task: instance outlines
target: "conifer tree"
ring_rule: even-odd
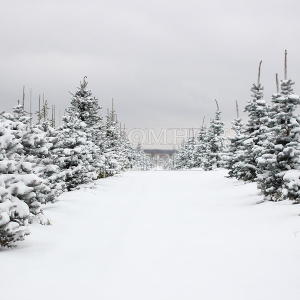
[[[232,125],[232,129],[234,136],[228,140],[230,141],[228,155],[227,167],[229,170],[229,174],[228,172],[229,177],[234,177],[239,178],[240,176],[239,172],[240,168],[240,164],[244,159],[245,148],[243,143],[244,139],[244,135],[243,131],[244,127],[242,120],[240,117],[239,112],[238,102],[236,100],[236,118],[233,120]]]
[[[24,240],[25,236],[29,234],[28,224],[29,214],[29,208],[25,202],[12,195],[10,191],[7,187],[7,182],[12,175],[0,175],[0,247],[9,247],[13,246],[15,242]]]
[[[19,173],[23,173],[26,166],[21,160],[22,158],[22,146],[19,135],[21,135],[19,130],[22,130],[22,124],[14,119],[14,116],[6,113],[2,113],[0,121],[0,246],[11,246],[16,242],[24,239],[24,237],[30,233],[27,227],[30,214],[28,205],[24,201],[24,196],[32,198],[34,197],[33,188],[29,186],[32,182],[30,175],[19,175]]]
[[[223,165],[224,138],[224,124],[221,120],[221,112],[217,100],[216,101],[217,109],[215,115],[215,117],[211,120],[210,125],[208,129],[206,138],[207,142],[205,157],[205,161],[203,165],[205,170],[211,170],[214,168],[222,167]]]
[[[178,169],[187,169],[195,167],[196,163],[195,159],[196,147],[196,140],[194,136],[192,134],[187,140],[183,142],[175,157],[174,164],[175,162],[175,168]]]
[[[24,109],[23,105],[18,104],[13,110],[13,114],[6,113],[2,115],[6,120],[6,124],[9,124],[9,129],[11,133],[15,138],[16,141],[20,144],[18,153],[10,161],[16,167],[12,174],[18,174],[18,176],[11,177],[7,182],[7,185],[13,185],[15,188],[25,184],[28,188],[26,189],[14,188],[12,194],[25,202],[29,207],[31,215],[30,217],[30,221],[37,220],[42,224],[48,224],[49,220],[43,216],[42,206],[46,201],[45,195],[49,192],[49,188],[39,175],[37,171],[39,167],[35,156],[28,153],[28,147],[34,147],[33,145],[41,138],[37,132],[35,132],[31,126],[32,123],[29,114]],[[18,181],[23,182],[18,185],[16,184]]]
[[[98,99],[92,96],[92,92],[87,89],[88,82],[86,80],[86,75],[81,83],[75,94],[72,94],[71,104],[68,111],[70,115],[75,115],[79,120],[84,122],[87,126],[87,129],[92,128],[100,123],[101,123],[101,118],[100,113],[101,107],[99,106]]]
[[[120,160],[120,150],[121,152],[120,143],[120,133],[118,129],[119,128],[116,117],[116,115],[113,105],[112,107],[112,111],[108,110],[106,118],[106,122],[104,142],[104,146],[105,168],[105,176],[111,176],[121,171],[122,167]]]
[[[119,127],[120,147],[120,161],[122,168],[122,170],[130,169],[134,167],[136,157],[135,156],[135,152],[132,146],[131,145],[125,130],[126,129],[122,129],[121,122]]]
[[[196,140],[195,151],[194,159],[195,161],[195,167],[199,167],[197,168],[203,167],[205,158],[206,149],[207,145],[206,134],[207,134],[206,129],[204,122],[205,121],[205,117],[204,116],[202,123],[202,125],[200,129]]]
[[[143,170],[141,171],[149,170],[152,166],[150,158],[147,156],[142,148],[141,144],[139,143],[136,148],[134,152],[134,166],[133,166],[135,170]]]
[[[59,166],[55,164],[56,155],[53,153],[58,139],[58,133],[52,126],[54,120],[49,120],[48,113],[48,101],[43,98],[42,107],[39,103],[39,110],[41,113],[38,117],[38,124],[33,125],[27,133],[23,142],[26,155],[30,158],[35,165],[35,169],[34,172],[40,176],[44,181],[47,187],[43,192],[42,196],[45,203],[55,201],[60,194],[66,190],[65,183],[65,171],[61,170]]]
[[[77,115],[73,113],[70,114],[67,109],[66,114],[63,118],[63,124],[58,130],[57,142],[54,147],[53,152],[55,164],[61,169],[65,171],[66,189],[71,190],[76,188],[81,184],[88,183],[97,178],[97,171],[94,167],[94,157],[98,150],[95,144],[92,143],[87,137],[86,129],[87,125],[77,117]]]
[[[270,116],[268,124],[269,129],[267,143],[263,154],[258,160],[260,170],[260,174],[258,178],[258,186],[262,191],[266,200],[279,201],[286,197],[293,198],[298,196],[294,194],[295,188],[293,181],[293,176],[291,176],[291,170],[295,170],[299,169],[300,145],[299,141],[300,135],[300,129],[299,118],[295,111],[300,103],[300,97],[295,94],[293,88],[294,82],[287,77],[287,52],[285,49],[284,70],[284,80],[281,81],[281,92],[272,96],[272,105],[270,111]]]
[[[194,135],[194,130],[192,133],[192,136],[188,138],[186,147],[187,153],[187,160],[186,167],[188,168],[192,168],[196,167],[196,159],[195,155],[196,147],[196,139]]]
[[[177,169],[182,169],[186,168],[187,162],[186,143],[183,141],[174,157],[174,168]]]
[[[261,67],[262,61],[260,61],[258,71],[258,76],[257,83],[254,83],[251,88],[252,96],[245,108],[245,110],[248,114],[248,121],[245,126],[245,130],[243,131],[244,137],[243,145],[244,153],[241,153],[242,161],[236,165],[237,170],[233,172],[237,175],[237,178],[246,181],[255,181],[257,177],[257,159],[260,155],[261,150],[260,146],[261,140],[261,136],[265,133],[266,127],[266,123],[268,119],[268,109],[265,101],[263,98],[263,87],[260,81],[261,73]]]
[[[69,109],[69,115],[74,115],[87,125],[85,130],[87,139],[96,145],[92,154],[93,156],[93,166],[97,171],[98,175],[96,176],[100,177],[101,170],[104,168],[105,157],[104,156],[104,149],[105,127],[102,122],[101,111],[101,107],[99,103],[98,99],[93,96],[91,90],[87,89],[88,82],[86,81],[87,77],[85,76],[79,87],[76,92],[73,96],[71,101],[71,105]]]

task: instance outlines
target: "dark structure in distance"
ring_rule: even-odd
[[[172,160],[173,162],[174,154],[178,151],[174,149],[144,149],[144,151],[151,159],[153,163],[156,167],[162,166],[163,167],[167,165],[165,164],[171,164],[172,166]]]

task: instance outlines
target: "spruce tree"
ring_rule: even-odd
[[[102,122],[101,113],[101,107],[99,103],[98,99],[93,96],[91,90],[87,89],[88,82],[86,80],[87,77],[85,76],[74,94],[72,94],[71,104],[68,110],[68,114],[73,117],[78,119],[86,124],[85,132],[86,134],[86,138],[91,142],[96,145],[93,152],[92,151],[93,160],[92,164],[95,169],[97,173],[97,177],[101,177],[100,173],[104,166],[105,157],[104,156],[104,147],[105,130],[104,126]]]
[[[7,181],[7,185],[13,185],[14,187],[12,194],[25,202],[29,207],[31,215],[30,221],[37,220],[42,224],[48,224],[49,220],[43,215],[42,204],[46,204],[46,195],[49,191],[49,188],[44,180],[40,177],[38,161],[37,161],[36,156],[28,152],[28,149],[39,151],[37,149],[46,150],[40,147],[39,141],[43,138],[32,127],[31,117],[29,115],[24,109],[25,108],[19,104],[13,108],[13,113],[11,114],[6,113],[2,115],[6,120],[10,131],[13,136],[14,136],[16,141],[20,144],[18,153],[9,161],[15,166],[15,170],[11,173],[19,175],[12,177]],[[16,188],[24,184],[29,187],[25,190],[25,189]],[[18,181],[23,182],[17,185]]]
[[[242,161],[235,166],[239,169],[234,172],[237,174],[237,178],[246,181],[255,181],[257,177],[257,159],[260,155],[261,147],[260,149],[261,137],[264,133],[266,129],[266,123],[268,119],[268,109],[265,100],[262,98],[264,97],[263,92],[264,89],[260,81],[261,73],[261,67],[262,61],[260,61],[258,71],[258,77],[257,82],[252,85],[251,91],[252,93],[251,98],[245,108],[245,112],[249,113],[248,114],[248,122],[246,123],[244,132],[243,151],[245,153],[241,153]]]
[[[122,170],[122,165],[120,161],[121,157],[120,158],[121,153],[120,134],[115,111],[112,105],[112,111],[108,110],[106,118],[105,134],[104,139],[104,146],[105,168],[105,172],[102,177],[114,175]]]
[[[215,99],[217,107],[215,117],[211,120],[210,125],[208,129],[206,138],[207,142],[205,157],[205,161],[203,165],[205,170],[211,170],[215,168],[221,167],[223,166],[224,138],[224,124],[221,120],[221,112],[218,103]]]
[[[183,142],[175,157],[174,163],[176,169],[189,169],[195,167],[196,163],[195,158],[196,144],[196,140],[194,136],[192,134],[187,140]]]
[[[88,82],[86,80],[87,77],[85,76],[77,89],[76,93],[72,95],[71,103],[70,107],[68,111],[70,115],[75,115],[78,119],[86,124],[88,129],[92,128],[100,123],[101,123],[101,118],[100,113],[101,107],[99,106],[98,99],[92,96],[92,92],[87,89]]]
[[[35,179],[28,175],[20,175],[18,174],[23,173],[27,166],[22,161],[22,145],[20,141],[21,136],[22,124],[14,119],[14,116],[3,112],[0,119],[0,246],[11,246],[16,242],[24,239],[24,237],[30,233],[27,227],[30,214],[28,205],[24,201],[24,195],[26,199],[35,197],[33,192],[34,188],[30,187]]]
[[[97,178],[97,171],[94,167],[94,158],[98,151],[97,146],[88,139],[86,131],[87,125],[77,117],[77,115],[73,113],[70,114],[67,109],[66,114],[63,118],[63,124],[58,130],[57,141],[52,152],[55,158],[54,162],[60,169],[65,171],[66,190],[71,190],[76,189],[79,185],[88,183]]]
[[[122,166],[122,170],[132,169],[135,163],[135,152],[132,146],[131,145],[127,135],[125,129],[122,129],[121,123],[119,127],[120,145],[120,162]]]
[[[0,247],[9,247],[13,246],[15,242],[24,240],[25,236],[29,234],[28,224],[29,214],[29,208],[25,202],[12,195],[10,191],[7,187],[7,182],[11,175],[0,175]]]
[[[187,161],[186,156],[186,150],[185,146],[186,146],[185,142],[183,141],[176,153],[174,157],[174,168],[177,169],[181,169],[186,168]]]
[[[246,149],[245,148],[243,144],[244,137],[244,133],[243,132],[244,127],[241,117],[240,119],[238,104],[236,100],[236,118],[233,120],[232,125],[232,129],[234,136],[228,140],[230,141],[228,154],[227,167],[229,169],[228,173],[229,177],[234,177],[239,178],[240,176],[239,172],[240,168],[240,162],[244,160],[244,154]]]
[[[134,162],[133,168],[136,170],[140,170],[144,171],[149,170],[152,166],[150,158],[147,156],[142,148],[141,144],[139,143],[136,148],[134,152]]]
[[[36,164],[35,173],[39,175],[45,182],[47,187],[44,191],[44,202],[54,202],[60,194],[66,190],[65,181],[65,171],[55,164],[56,156],[54,151],[58,138],[58,132],[51,126],[54,124],[53,119],[49,121],[48,114],[48,103],[43,98],[43,103],[39,110],[41,112],[40,119],[38,115],[38,124],[33,125],[28,132],[25,146],[26,154],[29,157],[33,157],[33,162]],[[30,138],[34,133],[37,138]]]
[[[298,114],[295,112],[300,102],[299,96],[295,94],[293,88],[294,82],[287,77],[287,52],[285,49],[284,70],[284,80],[281,81],[281,89],[280,93],[274,94],[272,98],[272,103],[270,111],[270,116],[268,124],[268,137],[264,153],[258,160],[261,173],[258,178],[258,186],[264,194],[266,200],[278,201],[287,198],[299,200],[297,193],[297,187],[293,184],[294,178],[291,174],[292,170],[297,170],[300,166],[299,155],[300,157],[300,124]]]
[[[205,118],[204,116],[202,123],[202,125],[197,136],[196,141],[194,158],[195,162],[195,167],[201,168],[202,166],[203,168],[205,156],[207,144],[206,135],[207,134],[205,125],[204,124]]]

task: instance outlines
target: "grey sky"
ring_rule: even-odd
[[[256,80],[257,65],[259,60],[263,59],[262,81],[265,86],[267,100],[274,90],[274,77],[276,72],[282,73],[283,52],[286,47],[289,51],[289,74],[296,82],[296,92],[300,82],[300,20],[299,15],[300,4],[298,0],[270,1],[254,0],[250,1],[224,0],[197,1],[157,0],[140,1],[126,0],[93,1],[59,0],[32,0],[8,1],[0,0],[0,28],[1,44],[0,48],[1,84],[0,92],[1,110],[10,108],[21,95],[22,85],[33,89],[34,100],[43,90],[51,103],[63,109],[70,99],[68,92],[73,90],[84,75],[88,76],[89,86],[105,108],[114,96],[121,119],[130,127],[193,127],[199,125],[203,115],[210,117],[215,111],[214,98],[218,98],[224,119],[227,123],[234,117],[234,100],[238,99],[241,105],[245,104],[248,98],[251,83]]]

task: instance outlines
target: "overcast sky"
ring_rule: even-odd
[[[0,0],[0,78],[0,88],[1,110],[8,110],[21,96],[23,85],[33,90],[33,99],[37,100],[37,94],[44,91],[50,103],[56,105],[61,112],[71,99],[67,91],[74,91],[83,76],[88,76],[89,86],[104,107],[108,107],[111,97],[115,98],[116,105],[121,119],[130,127],[192,127],[199,126],[203,115],[212,116],[215,109],[214,98],[219,100],[224,120],[228,123],[234,116],[234,100],[238,99],[241,105],[245,104],[249,97],[251,84],[256,80],[258,61],[263,59],[262,80],[268,100],[275,87],[275,73],[282,75],[283,53],[286,47],[289,52],[289,76],[296,81],[296,91],[300,84],[300,2],[296,0],[253,0],[249,1],[235,0],[211,0],[207,1],[195,0],[150,0],[146,1],[122,0],[78,0],[8,0]]]

